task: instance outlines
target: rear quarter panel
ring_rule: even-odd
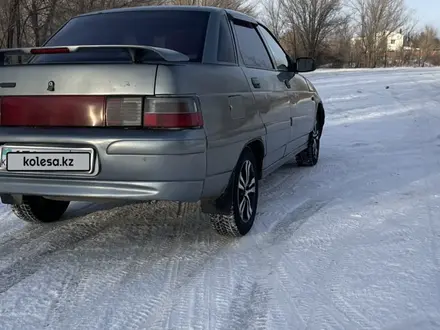
[[[265,134],[265,129],[258,111],[255,105],[254,97],[246,78],[241,68],[235,65],[187,64],[188,65],[159,66],[157,72],[156,95],[190,95],[197,94],[202,112],[207,140],[207,169],[204,193],[204,197],[218,196],[224,189],[243,149],[248,142],[257,139],[261,139]]]

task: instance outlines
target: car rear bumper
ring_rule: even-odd
[[[0,178],[0,195],[31,195],[61,198],[73,201],[80,201],[119,200],[157,200],[191,202],[197,202],[200,198],[203,188],[203,181],[183,181],[165,182],[111,181],[94,181],[92,185],[88,180],[80,180],[72,179],[68,180],[52,179],[50,180],[38,178],[21,178],[15,177],[12,179]]]
[[[114,199],[147,200],[197,201],[201,197],[206,174],[206,137],[203,130],[170,131],[134,130],[91,128],[52,128],[48,129],[38,128],[19,128],[1,127],[0,132],[0,144],[26,146],[81,148],[89,148],[94,150],[94,167],[92,173],[31,173],[27,172],[15,173],[0,169],[0,194],[8,194],[68,197],[72,200]]]

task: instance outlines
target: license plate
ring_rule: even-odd
[[[1,160],[3,170],[18,172],[89,172],[91,169],[91,160],[92,154],[89,150],[79,149],[75,150],[60,148],[44,148],[38,147],[34,148],[30,147],[17,148],[9,147],[2,147]]]

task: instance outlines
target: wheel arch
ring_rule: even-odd
[[[227,184],[223,191],[222,195],[217,198],[213,199],[213,198],[202,200],[202,211],[206,213],[216,213],[223,214],[227,213],[230,209],[232,205],[232,198],[231,187],[235,177],[236,173],[236,166],[244,151],[246,150],[250,150],[256,158],[257,164],[258,177],[259,181],[262,177],[263,169],[263,164],[265,153],[265,147],[262,138],[257,138],[251,140],[244,144],[242,149],[237,158],[235,167],[232,171]]]
[[[325,124],[325,110],[322,101],[320,101],[317,106],[317,108],[316,117],[320,127],[320,132],[322,135],[322,131]]]
[[[265,153],[265,149],[263,141],[260,139],[255,139],[253,140],[248,142],[243,149],[243,150],[240,155],[241,157],[241,155],[246,148],[250,149],[254,155],[257,161],[258,179],[262,179],[263,168],[263,164]]]

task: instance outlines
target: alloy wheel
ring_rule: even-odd
[[[312,152],[313,158],[317,159],[319,155],[319,151],[320,135],[318,124],[318,123],[316,120],[312,133]]]
[[[240,217],[243,222],[248,222],[251,218],[254,212],[256,191],[256,177],[254,168],[252,162],[247,159],[242,165],[241,169],[239,173],[238,188],[238,208]]]

